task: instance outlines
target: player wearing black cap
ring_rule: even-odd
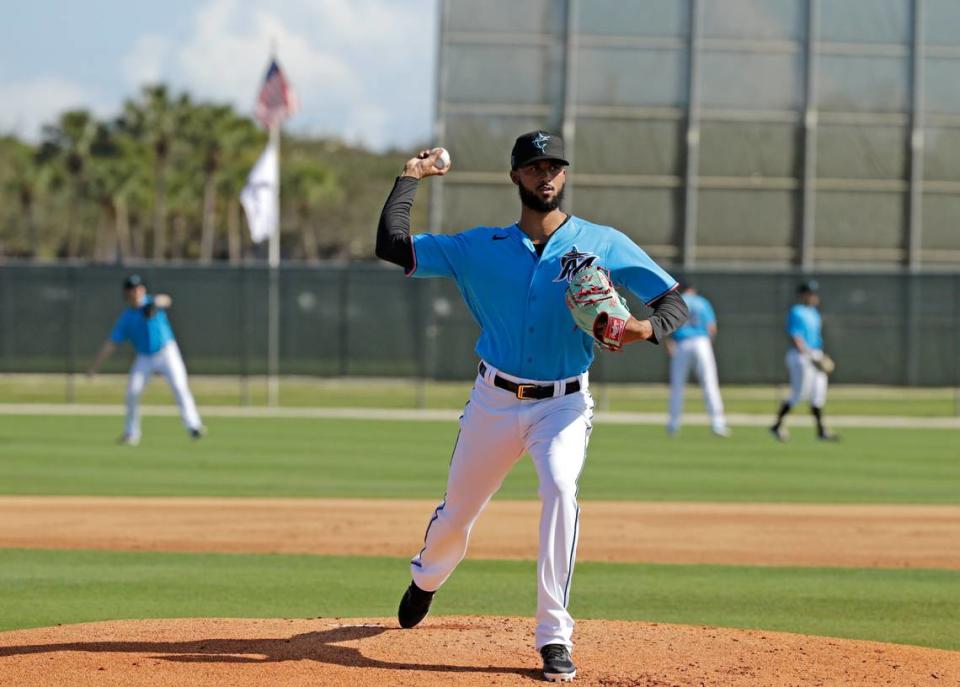
[[[808,281],[800,284],[797,289],[797,302],[791,308],[788,315],[786,331],[790,344],[786,357],[786,363],[789,373],[791,389],[790,395],[781,405],[775,423],[769,430],[777,440],[784,442],[789,438],[784,422],[787,415],[798,402],[808,399],[816,423],[817,437],[822,440],[836,440],[837,436],[826,429],[823,420],[823,409],[827,398],[828,375],[833,369],[833,362],[823,352],[822,322],[819,310],[819,286],[816,281]]]
[[[186,369],[166,313],[173,303],[168,294],[148,295],[146,284],[140,275],[132,274],[123,281],[123,297],[128,306],[118,319],[88,372],[90,376],[95,375],[103,361],[112,354],[119,344],[129,340],[137,353],[130,371],[126,396],[127,413],[124,432],[120,440],[122,444],[137,445],[140,439],[140,423],[139,402],[141,394],[152,375],[161,374],[170,386],[181,412],[183,422],[191,438],[200,438],[205,432],[188,384]]]
[[[638,341],[662,342],[688,316],[686,304],[675,292],[677,282],[624,233],[567,213],[560,206],[569,170],[561,136],[540,130],[518,136],[511,152],[509,180],[519,188],[519,219],[507,226],[478,226],[455,234],[410,234],[410,209],[420,179],[447,174],[451,165],[436,165],[442,149],[424,150],[406,163],[383,209],[377,231],[376,255],[401,266],[409,276],[453,278],[481,331],[477,342],[478,374],[461,422],[443,497],[428,522],[421,550],[410,560],[411,581],[397,609],[401,627],[415,628],[428,614],[435,595],[465,556],[471,528],[506,476],[524,453],[529,453],[537,471],[541,503],[540,542],[537,559],[537,605],[534,643],[543,660],[543,676],[550,681],[571,681],[577,673],[572,657],[574,620],[568,609],[580,522],[577,487],[592,427],[593,402],[587,373],[598,345],[615,350]],[[653,310],[648,319],[632,317],[610,282],[629,290]]]

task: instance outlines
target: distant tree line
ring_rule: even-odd
[[[251,243],[239,199],[246,177],[265,145],[267,136],[253,121],[227,105],[194,101],[187,93],[173,94],[165,85],[150,85],[124,104],[118,116],[102,121],[86,110],[64,111],[56,121],[43,127],[41,139],[35,146],[12,136],[0,137],[0,258],[75,259],[108,263],[145,260],[242,261],[260,254]],[[334,140],[283,136],[281,165],[282,213],[282,257],[313,262],[324,259],[370,257],[379,209],[406,155],[402,152],[375,153]],[[422,228],[426,204],[418,203],[414,219]]]

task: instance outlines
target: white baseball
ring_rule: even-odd
[[[435,148],[432,152],[440,151],[440,155],[433,165],[438,169],[443,169],[449,166],[451,162],[451,158],[449,152],[445,148],[439,147],[441,148]]]

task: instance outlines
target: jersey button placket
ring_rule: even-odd
[[[524,313],[524,321],[529,322],[531,318],[532,303],[536,301],[536,296],[533,291],[541,261],[536,254],[531,244],[527,245],[528,241],[524,241],[524,245],[527,249],[535,263],[534,268],[530,274],[530,279],[528,285],[528,291]],[[533,327],[529,327],[527,332],[522,335],[521,342],[520,360],[529,364],[533,362],[533,357],[525,355],[528,349],[528,340],[529,334],[533,332]]]
[[[528,290],[525,319],[528,322],[534,321],[533,313],[536,312],[538,299],[536,293],[536,287],[538,283],[538,275],[544,270],[546,250],[544,255],[539,257],[531,278],[530,284]],[[528,325],[527,332],[524,338],[524,352],[533,345],[533,341],[528,341],[528,339],[532,339],[536,329],[534,325]],[[533,356],[528,356],[525,361],[530,365],[533,361]]]

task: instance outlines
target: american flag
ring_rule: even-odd
[[[296,111],[298,107],[296,95],[289,85],[285,76],[274,58],[268,69],[255,106],[255,117],[265,127],[269,129],[280,125],[285,119]]]

